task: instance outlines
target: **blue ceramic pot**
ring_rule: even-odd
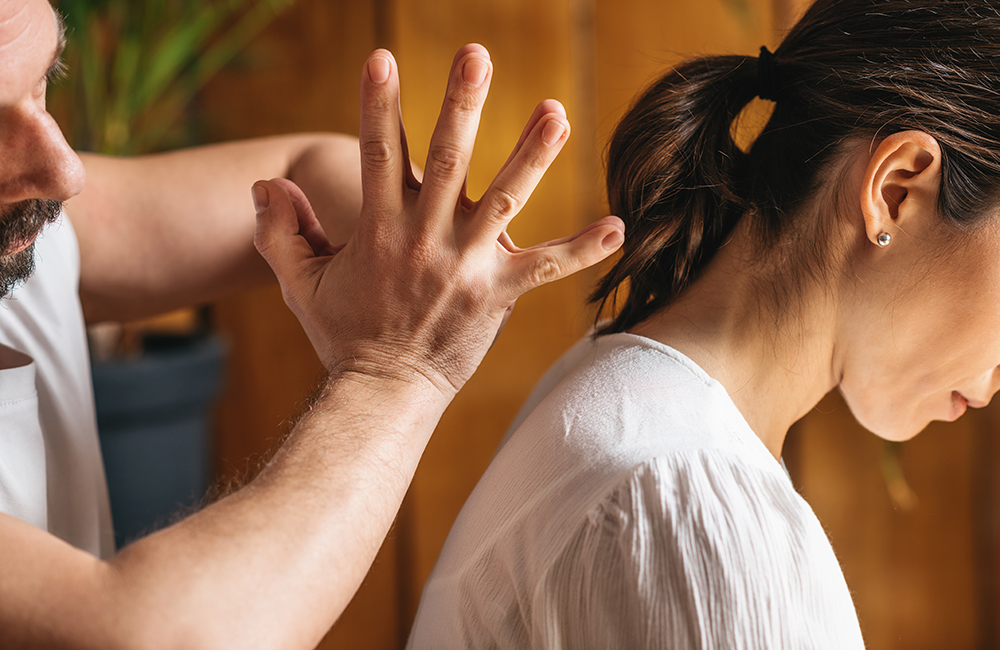
[[[167,523],[178,510],[188,509],[205,494],[211,478],[211,435],[210,418],[214,402],[221,390],[226,346],[211,335],[150,338],[143,354],[134,359],[93,362],[92,369],[100,441],[106,469],[116,541],[118,547]]]

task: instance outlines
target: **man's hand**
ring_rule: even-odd
[[[331,247],[302,192],[286,180],[261,181],[252,188],[259,215],[255,243],[279,279],[286,302],[302,323],[323,363],[334,374],[346,372],[411,381],[430,381],[448,400],[468,380],[491,344],[505,312],[522,293],[597,263],[612,253],[623,243],[623,222],[608,216],[570,237],[522,250],[514,246],[505,231],[565,142],[570,130],[562,105],[550,99],[538,105],[510,157],[479,202],[465,197],[465,181],[492,69],[487,51],[479,45],[466,45],[454,59],[444,104],[431,142],[422,184],[413,179],[400,123],[397,68],[390,52],[378,50],[368,58],[361,83],[362,113],[360,137],[363,195],[362,217],[353,237],[340,251]]]
[[[609,217],[570,238],[522,251],[513,246],[503,232],[564,142],[568,128],[562,108],[546,101],[536,111],[508,163],[478,204],[464,198],[463,184],[490,69],[484,49],[469,45],[458,54],[422,185],[411,176],[399,125],[395,65],[389,53],[378,50],[369,60],[362,85],[362,142],[364,198],[360,228],[339,252],[332,248],[302,194],[288,181],[261,182],[256,243],[280,279],[287,301],[299,317],[332,375],[310,410],[299,420],[276,455],[247,486],[186,519],[131,544],[105,563],[9,516],[0,514],[0,646],[43,648],[314,648],[357,590],[392,522],[425,446],[447,403],[480,362],[507,307],[524,291],[603,259],[622,242],[621,223]]]

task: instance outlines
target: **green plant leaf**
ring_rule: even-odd
[[[53,98],[61,94],[72,99],[61,103],[74,107],[71,142],[79,148],[108,153],[139,153],[154,150],[176,135],[181,120],[199,90],[258,35],[280,13],[295,0],[77,0],[60,0],[58,7],[68,27],[69,42],[65,57],[70,69],[70,81],[52,90]]]
[[[264,0],[245,13],[240,20],[203,54],[195,63],[193,72],[188,82],[188,92],[197,92],[255,38],[273,19],[276,15],[292,4],[293,0]]]

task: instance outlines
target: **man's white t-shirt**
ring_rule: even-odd
[[[57,222],[46,227],[35,242],[36,272],[22,285],[16,288],[11,296],[0,300],[0,511],[48,531],[79,548],[105,558],[114,553],[114,540],[105,478],[98,437],[84,321],[79,297],[80,259],[76,234],[64,214]]]
[[[722,385],[682,354],[654,341],[628,333],[581,341],[543,377],[457,519],[424,592],[408,645],[409,649],[494,648],[599,648],[854,649],[864,647],[857,617],[844,577],[826,536],[810,507],[796,492],[784,470],[746,423]]]

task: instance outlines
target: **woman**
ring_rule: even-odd
[[[410,648],[858,648],[864,645],[851,598],[829,543],[809,506],[796,494],[778,460],[788,427],[837,386],[860,422],[876,434],[895,441],[910,438],[933,419],[954,420],[969,406],[985,406],[1000,383],[1000,94],[1000,3],[986,0],[818,0],[772,55],[711,57],[688,61],[652,85],[624,117],[610,142],[607,177],[610,203],[629,233],[620,260],[600,282],[592,300],[602,306],[617,305],[615,316],[572,350],[544,377],[457,520],[423,596]],[[776,102],[764,131],[745,153],[731,139],[733,122],[755,95]]]

